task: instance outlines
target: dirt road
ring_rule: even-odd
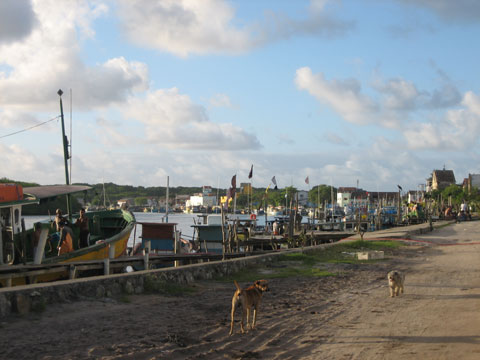
[[[365,265],[331,265],[330,270],[342,274],[334,277],[309,279],[301,278],[275,279],[270,281],[271,291],[265,295],[258,321],[258,329],[242,336],[237,322],[235,335],[228,336],[230,303],[235,285],[209,282],[197,284],[197,293],[178,297],[151,295],[133,296],[123,301],[87,301],[50,306],[42,314],[31,314],[23,318],[13,318],[0,324],[0,359],[11,359],[220,359],[480,359],[480,244],[480,227],[478,221],[452,225],[415,239],[427,242],[396,250],[392,261]],[[405,295],[395,298],[389,298],[385,274],[394,267],[406,273]]]

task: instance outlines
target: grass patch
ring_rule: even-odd
[[[333,276],[338,275],[322,268],[322,264],[329,263],[339,263],[358,264],[373,263],[383,260],[358,260],[353,254],[359,251],[391,251],[402,246],[401,243],[393,241],[365,241],[359,240],[351,242],[339,243],[332,246],[307,253],[290,253],[279,256],[278,261],[267,267],[250,267],[235,274],[230,275],[217,278],[216,281],[227,282],[232,282],[236,280],[240,282],[252,282],[258,279],[286,278],[291,277],[314,277]]]
[[[314,262],[325,263],[346,263],[357,264],[377,262],[380,260],[358,260],[353,254],[360,251],[391,251],[402,246],[401,243],[393,241],[366,241],[358,240],[358,241],[339,243],[329,247],[306,254],[286,254],[284,261],[292,260],[296,260],[299,255],[303,255],[304,257],[303,261],[307,264]],[[287,258],[292,257],[291,260]]]
[[[192,294],[196,291],[193,287],[176,284],[167,282],[150,275],[145,277],[144,282],[144,288],[145,292],[150,293],[157,293],[165,295],[175,296],[184,295],[188,295]]]

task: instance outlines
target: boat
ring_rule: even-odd
[[[73,251],[60,255],[57,252],[59,236],[51,220],[46,219],[35,224],[35,228],[39,228],[37,236],[34,229],[26,229],[22,217],[22,207],[33,204],[38,204],[41,200],[88,190],[89,186],[69,185],[58,185],[31,187],[22,188],[19,184],[0,184],[0,227],[0,267],[7,266],[14,267],[18,265],[66,263],[70,262],[92,260],[100,260],[108,258],[117,258],[126,254],[128,240],[135,224],[135,218],[132,213],[123,209],[91,211],[85,213],[89,223],[90,235],[88,246],[83,248],[79,248],[79,229],[72,225],[73,237]],[[17,194],[16,199],[2,197],[2,193],[11,192],[13,188]],[[38,278],[38,281],[53,281],[52,275],[44,278]],[[20,279],[15,285],[23,283],[25,279]],[[1,286],[6,286],[5,281],[0,279]],[[75,221],[78,216],[72,216],[71,223]],[[38,242],[36,248],[34,242]]]

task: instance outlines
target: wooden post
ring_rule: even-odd
[[[72,264],[69,267],[69,279],[75,279],[76,275],[76,266]]]
[[[175,229],[174,240],[174,254],[177,255],[178,253],[178,247],[180,234],[178,230],[177,232]],[[174,261],[174,267],[179,267],[180,264],[178,260]]]
[[[149,270],[149,248],[145,247],[144,252],[145,250],[144,259],[144,268],[145,270]]]
[[[223,206],[221,208],[221,216],[222,220],[221,220],[222,238],[222,260],[225,260],[225,245],[226,247],[225,240],[225,220]],[[205,248],[206,246],[206,241],[205,243]],[[227,203],[228,205],[228,202]]]
[[[104,262],[104,275],[109,275],[110,273],[110,260],[109,258],[105,258],[103,262]]]

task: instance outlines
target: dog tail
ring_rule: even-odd
[[[241,291],[242,290],[238,283],[237,284],[236,280],[234,280],[234,283],[237,289],[237,290]]]

